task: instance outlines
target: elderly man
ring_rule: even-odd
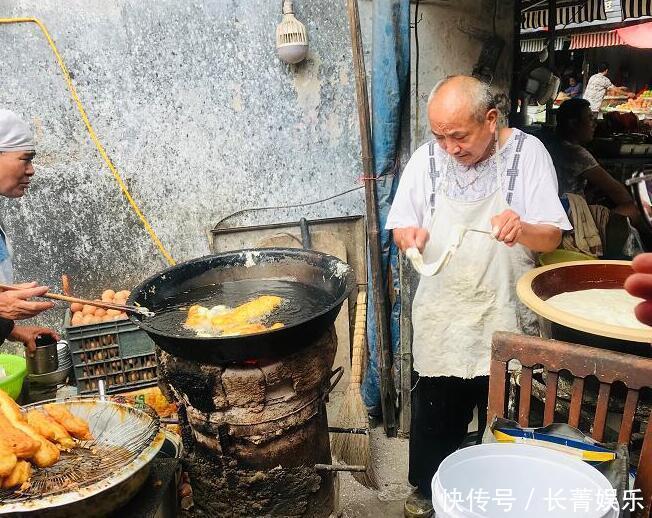
[[[471,77],[454,76],[441,81],[432,91],[427,112],[434,139],[417,150],[405,167],[386,225],[400,249],[419,248],[426,262],[436,261],[459,226],[491,232],[494,237],[479,233],[467,233],[448,265],[437,276],[421,277],[412,308],[414,369],[417,375],[412,394],[412,418],[410,436],[409,478],[424,497],[429,496],[431,480],[441,461],[461,445],[476,406],[486,416],[491,336],[497,330],[526,331],[534,325],[534,318],[519,304],[515,291],[516,280],[534,265],[534,252],[553,251],[560,243],[563,230],[572,228],[557,196],[557,181],[551,158],[539,140],[516,129],[499,128],[499,114],[488,86]],[[406,503],[406,515],[409,506],[426,500],[413,499]]]
[[[6,110],[0,110],[0,195],[10,198],[19,198],[25,194],[30,184],[34,171],[32,161],[35,155],[35,148],[32,134],[28,126],[13,112]],[[53,307],[53,303],[32,301],[29,298],[40,296],[47,292],[49,288],[33,283],[18,285],[19,290],[0,292],[0,343],[6,339],[22,342],[32,352],[35,348],[35,340],[38,335],[49,335],[59,340],[58,334],[46,328],[31,326],[19,326],[14,324],[14,320],[20,320],[33,317],[44,311]],[[11,247],[4,229],[0,225],[0,283],[5,284],[13,284],[13,275]]]

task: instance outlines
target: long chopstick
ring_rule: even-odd
[[[147,307],[116,304],[102,301],[95,301],[54,293],[48,292],[40,297],[61,301],[72,303],[76,303],[88,305],[105,309],[111,309],[138,314],[145,316],[154,316],[154,313],[147,309]],[[11,291],[20,290],[21,288],[15,286],[0,284],[0,290]]]

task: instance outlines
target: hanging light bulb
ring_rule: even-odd
[[[286,63],[291,64],[295,64],[302,61],[306,58],[308,51],[308,39],[306,26],[294,17],[293,3],[292,0],[283,0],[283,8],[282,6],[283,17],[281,22],[278,26],[276,32],[276,44],[279,58]]]

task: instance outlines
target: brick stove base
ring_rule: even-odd
[[[334,328],[330,328],[317,340],[300,351],[280,360],[226,366],[203,364],[174,357],[162,351],[158,351],[160,383],[180,402],[180,417],[186,454],[184,461],[191,478],[197,516],[215,516],[253,517],[258,516],[325,517],[331,514],[335,506],[334,474],[314,470],[314,464],[331,464],[327,418],[324,400],[328,390],[337,343]]]

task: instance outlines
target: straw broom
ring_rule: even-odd
[[[352,369],[350,382],[341,405],[336,421],[336,426],[341,428],[356,429],[366,429],[366,433],[335,433],[331,442],[333,454],[337,459],[346,464],[367,466],[366,472],[352,472],[354,478],[366,487],[377,489],[378,485],[372,463],[369,438],[369,427],[366,407],[363,402],[360,391],[364,350],[366,343],[366,292],[362,291],[358,294],[354,331],[352,357]]]

